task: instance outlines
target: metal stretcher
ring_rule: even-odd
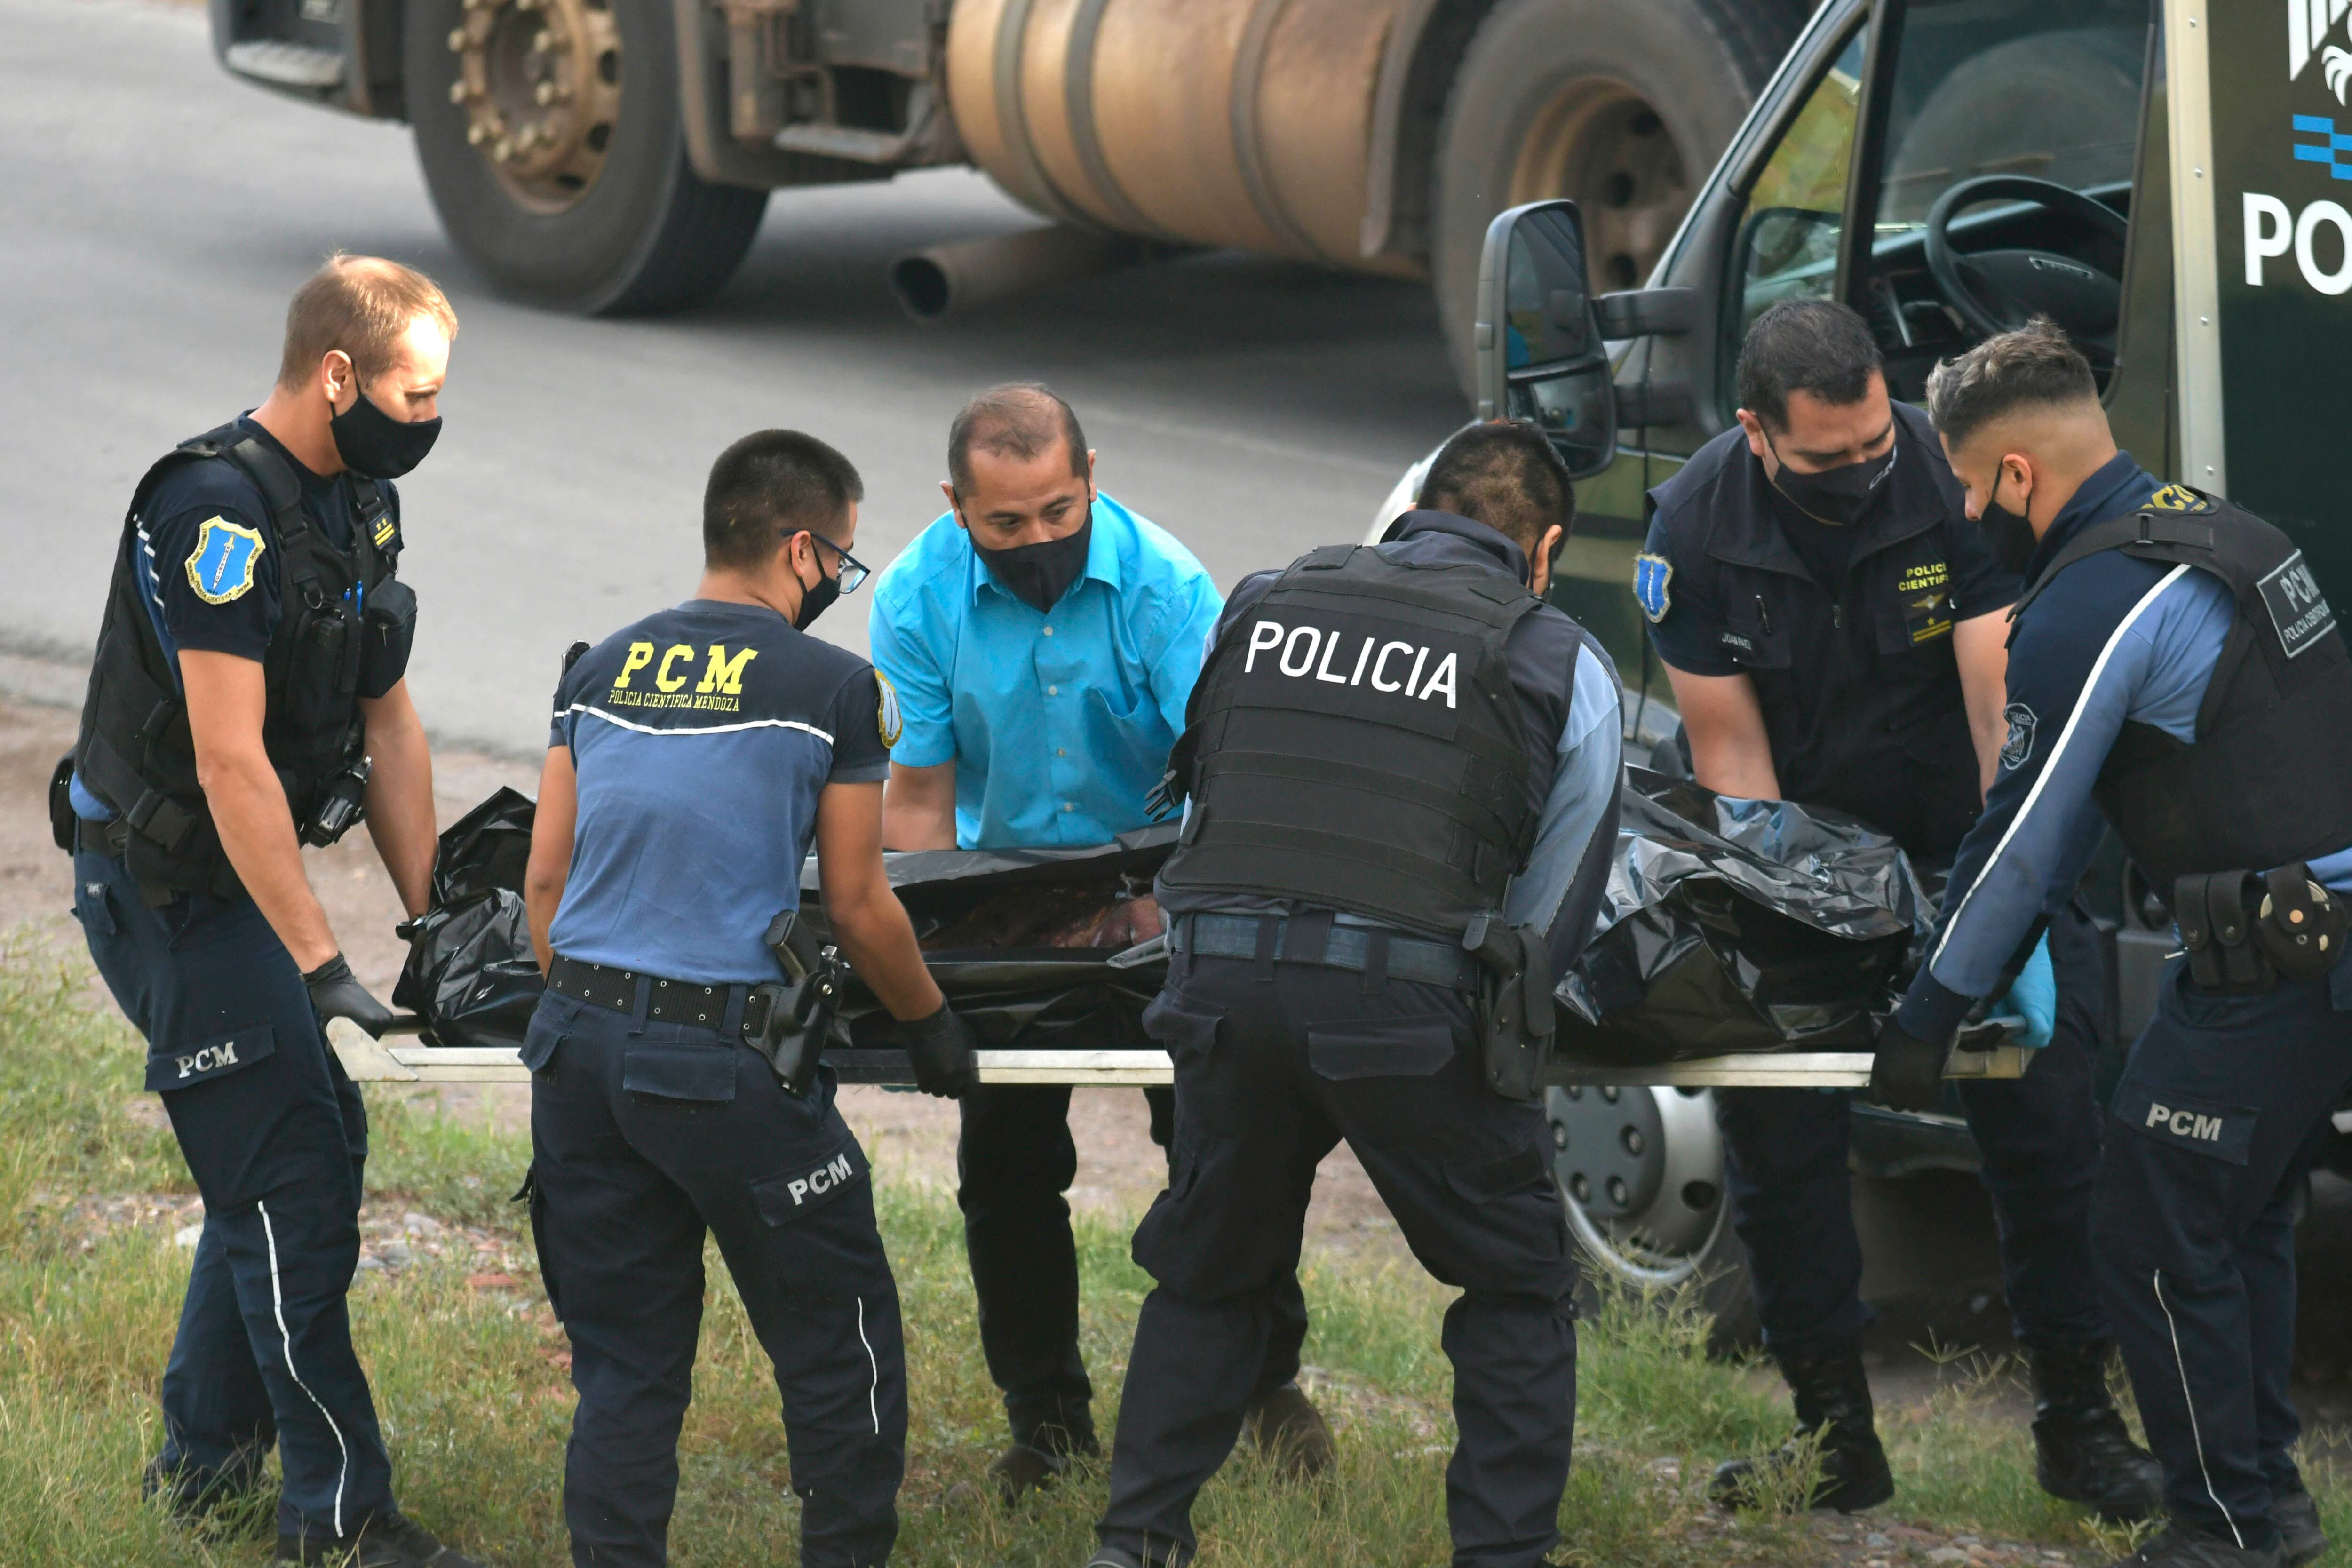
[[[1554,1084],[1603,1086],[1860,1088],[1869,1084],[1872,1057],[1865,1052],[1742,1054],[1639,1066],[1603,1066],[1555,1059],[1549,1077]],[[382,1040],[373,1039],[345,1019],[331,1020],[327,1036],[354,1081],[428,1084],[530,1081],[513,1047],[440,1047],[413,1040],[423,1022],[411,1016],[397,1019]],[[1160,1050],[983,1049],[976,1053],[982,1082],[991,1084],[1061,1084],[1101,1087],[1167,1085],[1173,1081],[1169,1054]],[[2010,1045],[2000,1026],[1990,1025],[1965,1032],[1946,1069],[1951,1079],[2013,1079],[2022,1076],[2033,1054],[2031,1048]],[[828,1052],[825,1058],[843,1083],[912,1086],[913,1078],[903,1051],[847,1049]]]

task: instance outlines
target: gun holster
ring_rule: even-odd
[[[2270,990],[2281,978],[2303,983],[2325,977],[2342,958],[2348,923],[2344,903],[2310,878],[2305,863],[2293,862],[2260,876],[2245,870],[2181,877],[2176,886],[2173,908],[2194,982],[2204,990],[2244,995]]]
[[[1547,945],[1542,932],[1531,927],[1507,927],[1497,913],[1474,915],[1463,939],[1463,947],[1479,960],[1483,977],[1474,1010],[1482,1048],[1484,1075],[1488,1088],[1507,1100],[1529,1102],[1542,1094],[1554,1037],[1554,1016]]]
[[[842,995],[843,966],[835,948],[823,944],[795,910],[776,915],[762,938],[786,978],[754,986],[745,1003],[742,1028],[743,1040],[765,1057],[786,1092],[803,1098],[814,1088],[824,1046],[837,1016]]]

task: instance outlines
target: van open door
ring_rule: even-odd
[[[2338,605],[2352,597],[2352,521],[2347,502],[2345,397],[2352,386],[2352,3],[2342,0],[2277,0],[2257,5],[2190,0],[2166,8],[2172,205],[2181,479],[2227,497],[2286,531],[2303,549],[2325,593]]]

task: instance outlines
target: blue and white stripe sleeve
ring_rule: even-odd
[[[1559,928],[1563,914],[1580,921],[1581,915],[1562,909],[1594,849],[1597,836],[1611,840],[1597,847],[1603,856],[1612,851],[1622,762],[1621,689],[1615,671],[1590,643],[1580,646],[1568,717],[1558,742],[1552,782],[1540,815],[1538,837],[1525,870],[1512,884],[1506,900],[1506,921],[1514,926],[1532,926],[1551,933],[1550,946],[1558,952],[1573,933]]]
[[[1939,931],[1902,1005],[1897,1021],[1916,1039],[1941,1039],[1952,1033],[1976,998],[1993,994],[2037,921],[2068,898],[2095,853],[2104,825],[2092,791],[2125,722],[2137,720],[2193,740],[2194,716],[2231,613],[2226,589],[2189,566],[2164,567],[2109,554],[2074,565],[2028,612],[2012,647],[2008,668],[2009,739],[1983,814],[1962,843],[1948,890]]]

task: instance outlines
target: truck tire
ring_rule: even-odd
[[[536,303],[583,313],[647,313],[683,309],[709,297],[730,277],[757,234],[767,191],[710,184],[688,165],[679,100],[676,27],[670,0],[406,0],[404,75],[420,164],[443,225],[460,252],[502,290]]]
[[[1584,211],[1596,292],[1639,287],[1659,258],[1681,218],[1802,23],[1797,5],[1746,0],[1505,0],[1480,24],[1453,79],[1433,161],[1430,247],[1433,281],[1458,375],[1469,386],[1477,268],[1486,225],[1496,214],[1526,201],[1573,197]]]
[[[1693,1089],[1583,1087],[1549,1089],[1545,1104],[1553,1145],[1555,1181],[1584,1265],[1579,1296],[1589,1310],[1605,1294],[1621,1291],[1691,1302],[1712,1320],[1707,1343],[1717,1352],[1753,1348],[1761,1342],[1744,1253],[1729,1225],[1722,1141],[1716,1126],[1711,1093]]]

